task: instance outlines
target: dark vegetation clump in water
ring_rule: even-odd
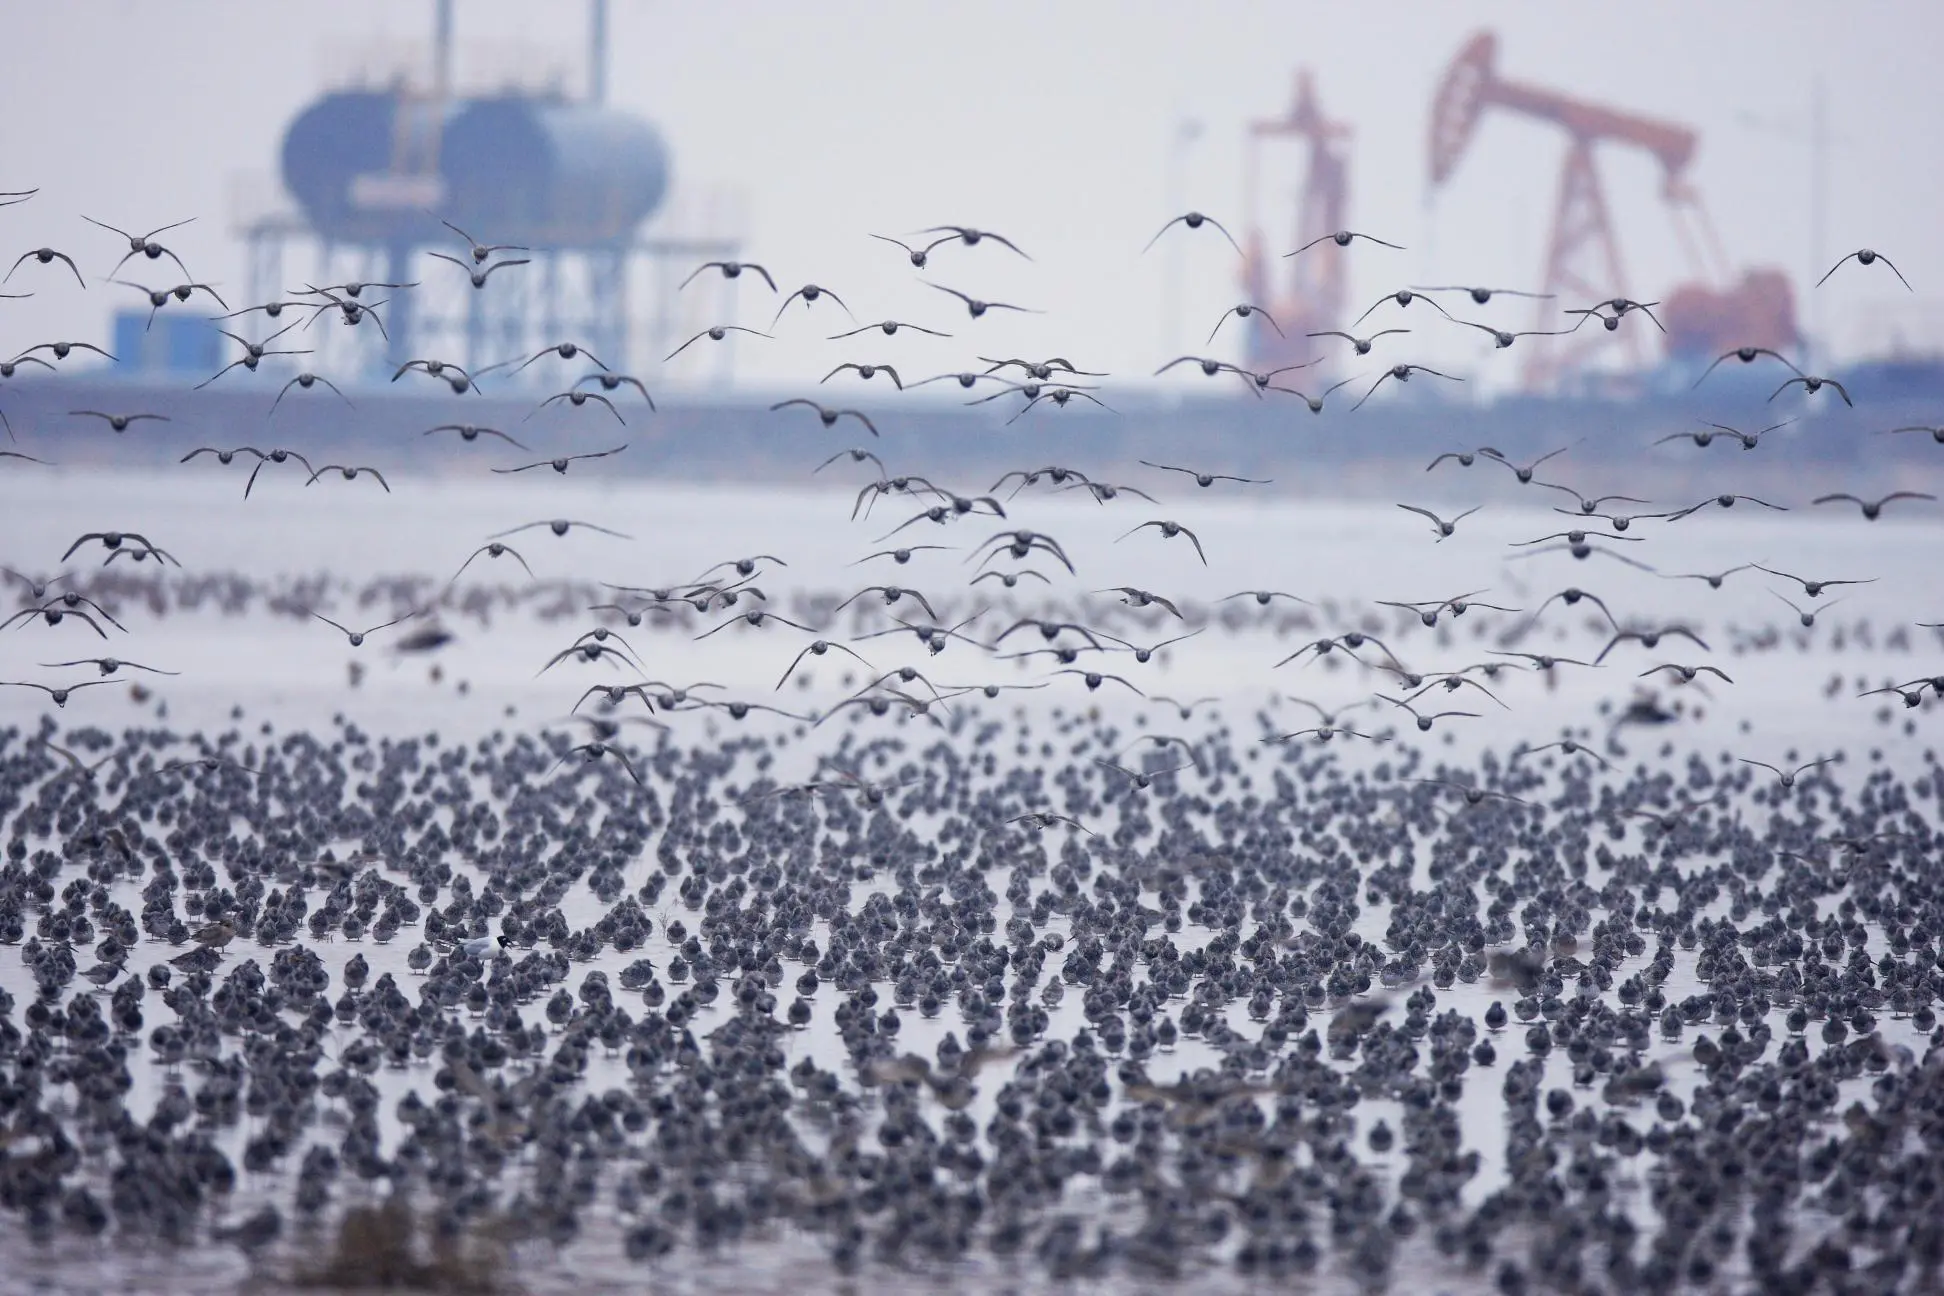
[[[369,1291],[445,1293],[455,1296],[498,1296],[518,1290],[509,1283],[507,1249],[487,1238],[484,1224],[468,1228],[453,1221],[433,1222],[415,1210],[396,1194],[380,1204],[354,1206],[345,1211],[319,1254],[294,1260],[290,1280],[299,1287]]]

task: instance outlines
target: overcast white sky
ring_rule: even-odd
[[[1409,246],[1409,252],[1358,251],[1352,312],[1385,291],[1427,278],[1535,287],[1564,143],[1555,128],[1500,115],[1487,118],[1452,185],[1428,202],[1426,144],[1430,96],[1448,60],[1476,29],[1498,31],[1502,74],[1694,126],[1702,139],[1693,173],[1734,263],[1783,266],[1806,293],[1810,274],[1807,143],[1744,125],[1744,114],[1806,123],[1814,80],[1825,81],[1832,132],[1827,258],[1866,243],[1889,254],[1918,288],[1913,298],[1881,272],[1845,272],[1822,291],[1823,318],[1839,351],[1881,345],[1894,326],[1919,343],[1943,343],[1944,97],[1935,93],[1944,4],[1915,0],[1832,7],[1793,0],[1637,0],[1602,7],[1533,0],[1313,4],[1282,0],[991,0],[985,4],[842,0],[807,4],[612,0],[611,100],[652,120],[672,144],[678,203],[694,212],[725,190],[740,196],[748,252],[793,285],[811,279],[838,289],[865,320],[896,316],[958,331],[951,343],[881,339],[873,355],[921,370],[957,368],[973,351],[1060,354],[1142,376],[1173,354],[1159,314],[1167,246],[1138,255],[1169,210],[1165,158],[1173,122],[1189,114],[1206,126],[1189,159],[1187,201],[1241,231],[1242,124],[1286,111],[1296,68],[1313,68],[1326,111],[1353,124],[1351,224]],[[0,113],[9,126],[0,189],[42,188],[34,202],[0,213],[0,247],[71,249],[95,277],[119,255],[113,238],[78,221],[81,212],[127,227],[200,217],[171,240],[198,276],[241,294],[247,273],[234,228],[247,192],[261,194],[289,120],[373,49],[423,50],[432,21],[429,0],[67,0],[9,6],[0,63]],[[583,76],[586,8],[575,0],[457,0],[461,81],[521,58]],[[1611,149],[1600,159],[1634,296],[1651,299],[1689,275],[1647,159]],[[866,232],[901,233],[947,220],[1004,231],[1037,258],[1031,266],[984,248],[935,263],[940,280],[1049,313],[974,325]],[[79,287],[40,270],[35,301],[0,313],[0,346],[61,335],[102,339],[125,289]],[[1222,309],[1240,299],[1236,256],[1218,238],[1189,239],[1183,339],[1198,345]],[[800,318],[738,353],[743,376],[780,382],[855,356]],[[1293,218],[1282,203],[1258,216],[1280,244]],[[741,322],[765,326],[773,309],[750,295]]]

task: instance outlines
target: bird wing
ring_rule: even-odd
[[[1816,287],[1820,287],[1844,264],[1858,254],[1853,252],[1844,256],[1827,271],[1823,277],[1817,281]]]
[[[1151,248],[1158,239],[1177,223],[1181,222],[1186,217],[1178,216],[1165,223],[1143,248],[1143,253]]]
[[[1384,380],[1392,376],[1392,370],[1386,369],[1377,379],[1353,408],[1353,411],[1361,407],[1374,393]]]

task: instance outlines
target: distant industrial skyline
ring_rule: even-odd
[[[1506,117],[1485,123],[1452,181],[1432,198],[1426,182],[1430,97],[1447,62],[1474,30],[1495,29],[1505,74],[1695,129],[1701,141],[1691,173],[1735,268],[1775,266],[1790,274],[1804,321],[1817,317],[1807,295],[1826,264],[1811,266],[1807,130],[1813,86],[1823,82],[1832,138],[1824,262],[1865,244],[1890,254],[1918,290],[1852,267],[1821,290],[1820,311],[1837,357],[1884,346],[1896,332],[1933,349],[1944,336],[1944,253],[1936,238],[1944,107],[1928,90],[1930,53],[1944,43],[1944,11],[1919,3],[1885,3],[1837,23],[1810,4],[1639,4],[1603,13],[1539,4],[1400,4],[1350,11],[1322,5],[1211,3],[1188,22],[1176,5],[1075,0],[1048,6],[1005,0],[968,10],[842,0],[812,10],[742,3],[695,8],[612,0],[608,100],[652,121],[674,152],[675,211],[697,212],[713,192],[744,196],[744,228],[745,248],[789,289],[810,279],[837,289],[862,319],[905,318],[957,333],[952,340],[825,340],[843,317],[790,312],[771,341],[745,339],[737,376],[767,386],[809,386],[839,359],[883,359],[920,373],[961,367],[977,354],[1062,354],[1136,381],[1160,367],[1170,242],[1139,252],[1170,210],[1170,188],[1237,231],[1261,222],[1272,245],[1290,238],[1299,151],[1265,174],[1263,213],[1241,211],[1243,126],[1287,111],[1297,68],[1310,67],[1327,114],[1350,124],[1349,222],[1409,248],[1352,250],[1350,314],[1405,283],[1464,281],[1536,288],[1565,142],[1556,130]],[[110,309],[138,304],[133,291],[95,282],[120,253],[79,215],[142,228],[197,215],[175,241],[196,276],[240,296],[249,276],[233,226],[238,194],[274,174],[284,128],[347,72],[348,49],[429,46],[432,3],[179,0],[164,17],[132,0],[83,0],[13,14],[0,104],[13,128],[0,189],[42,188],[35,202],[0,214],[0,246],[57,246],[79,259],[92,284],[30,279],[36,299],[0,310],[0,350],[60,336],[107,341]],[[586,6],[456,0],[461,85],[491,71],[466,62],[484,44],[502,72],[510,49],[529,48],[536,70],[565,68],[571,94],[585,86]],[[1599,157],[1632,295],[1649,300],[1691,276],[1647,158],[1610,148]],[[1031,265],[991,249],[942,249],[927,274],[937,282],[1041,309],[1045,315],[973,321],[869,233],[898,234],[952,220],[1002,230],[1034,255]],[[1193,237],[1182,247],[1179,337],[1194,351],[1222,311],[1241,299],[1238,259],[1220,238]],[[1507,383],[1516,366],[1458,330],[1423,331],[1408,357]],[[741,296],[733,322],[767,329],[777,301],[758,289]],[[1170,182],[1170,155],[1181,118],[1201,124]],[[660,374],[669,386],[714,374],[705,356]],[[1485,319],[1527,328],[1529,306],[1492,306]],[[1242,354],[1233,322],[1208,350],[1227,359]]]

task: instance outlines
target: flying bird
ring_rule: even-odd
[[[1772,401],[1789,387],[1799,385],[1803,387],[1805,394],[1814,395],[1824,386],[1828,386],[1837,391],[1847,406],[1853,407],[1854,403],[1844,385],[1839,381],[1832,378],[1810,375],[1798,374],[1798,376],[1787,380],[1778,387],[1768,400]]]
[[[89,626],[97,635],[105,640],[108,636],[98,623],[86,612],[79,610],[84,606],[126,633],[126,629],[93,600],[70,594],[38,606],[30,606],[17,611],[0,623],[0,630],[17,623],[24,627],[32,623],[37,617],[50,627],[57,626],[71,617]]]
[[[1239,374],[1245,372],[1230,363],[1207,357],[1184,355],[1168,362],[1156,370],[1154,376],[1159,376],[1182,364],[1192,364],[1197,366],[1205,376],[1212,377],[1224,372],[1231,372]]]
[[[1134,586],[1120,586],[1095,592],[1097,593],[1118,593],[1128,606],[1138,608],[1157,606],[1179,619],[1185,619],[1174,602],[1158,594]]]
[[[591,764],[605,757],[612,757],[620,764],[637,786],[645,789],[640,773],[624,751],[617,747],[601,741],[595,741],[570,748],[552,768],[557,769],[571,757],[577,755],[583,758],[584,763]]]
[[[74,691],[110,682],[102,679],[94,679],[61,686],[52,686],[30,681],[0,681],[0,687],[19,687],[37,689],[48,694],[50,698],[57,707],[64,708]],[[89,769],[97,768],[109,758],[105,757]],[[71,753],[63,753],[73,760]],[[51,748],[53,744],[45,744]]]
[[[155,236],[192,223],[193,217],[154,229],[143,235],[136,235],[83,215],[81,219],[100,228],[118,234],[128,241],[128,250],[108,274],[112,277],[128,261],[139,254],[152,261],[167,255],[185,276],[189,273],[175,253],[155,241]]]
[[[1399,508],[1419,515],[1429,520],[1432,524],[1440,542],[1454,534],[1457,523],[1481,509],[1483,505],[1473,507],[1447,521],[1430,511],[1416,506],[1397,504]]]
[[[468,245],[471,258],[475,263],[482,263],[488,260],[493,254],[504,251],[527,251],[532,249],[519,245],[493,244],[482,244],[472,236],[450,221],[441,220],[441,224],[450,230]]]
[[[1510,613],[1520,610],[1487,603],[1475,599],[1486,590],[1476,590],[1461,595],[1439,600],[1405,601],[1378,600],[1376,604],[1412,612],[1426,628],[1434,627],[1444,612],[1449,611],[1454,617],[1461,616],[1469,609],[1475,607]]]
[[[1279,386],[1272,386],[1267,389],[1297,395],[1307,404],[1312,414],[1320,414],[1328,397],[1338,390],[1360,379],[1363,375],[1352,375],[1333,384],[1324,390],[1322,395],[1313,397],[1296,389]]]
[[[1705,673],[1714,675],[1726,683],[1733,684],[1732,678],[1718,668],[1710,665],[1690,665],[1669,662],[1659,664],[1639,673],[1639,678],[1643,678],[1662,672],[1671,672],[1681,684],[1692,683],[1699,674]]]
[[[611,367],[584,346],[574,341],[568,340],[547,346],[542,348],[512,370],[516,375],[532,364],[550,355],[560,359],[570,361],[583,357],[603,371],[611,371]],[[503,367],[498,364],[492,368]]]
[[[844,340],[860,334],[876,330],[887,336],[894,336],[902,329],[907,329],[934,337],[949,338],[953,335],[907,322],[889,319],[865,325],[828,337],[829,341]]]
[[[4,278],[0,278],[0,284],[10,280],[13,274],[23,263],[32,260],[41,265],[48,265],[57,259],[66,264],[84,291],[87,286],[71,257],[64,253],[50,247],[42,247],[22,254]]]
[[[1452,318],[1436,300],[1430,297],[1421,297],[1408,288],[1399,290],[1379,298],[1349,325],[1353,329],[1365,319],[1368,315],[1387,303],[1394,303],[1401,308],[1405,308],[1420,300],[1432,307],[1448,319]],[[1487,331],[1496,333],[1496,330],[1487,329]]]
[[[114,432],[120,433],[124,432],[133,424],[140,421],[149,420],[167,423],[173,421],[166,416],[145,412],[128,413],[126,414],[105,412],[91,409],[78,409],[67,412],[74,417],[94,417],[105,421]]]
[[[816,631],[809,627],[775,613],[762,609],[753,609],[731,617],[699,635],[693,637],[698,640],[708,638],[734,625],[742,624],[759,629],[773,621],[815,635]]]
[[[1732,493],[1724,493],[1701,501],[1694,505],[1665,515],[1669,521],[1681,520],[1703,509],[1712,504],[1724,509],[1732,508],[1737,502],[1747,502],[1775,511],[1790,511],[1784,506],[1776,505],[1755,497]]]
[[[330,472],[336,471],[345,482],[356,481],[361,475],[368,475],[378,482],[387,494],[391,493],[388,483],[377,469],[367,466],[351,466],[335,464],[328,464],[314,470],[305,484],[309,486]]]
[[[572,387],[578,388],[584,384],[593,383],[598,384],[604,392],[613,392],[624,386],[632,386],[643,398],[652,412],[658,412],[655,402],[642,381],[635,376],[609,371],[601,371],[584,375],[576,380]]]
[[[1819,496],[1812,501],[1813,505],[1837,502],[1848,502],[1858,506],[1864,519],[1868,521],[1877,521],[1884,506],[1899,499],[1921,500],[1934,502],[1937,497],[1927,493],[1911,491],[1896,491],[1875,500],[1866,500],[1847,493],[1836,493]]]
[[[1114,762],[1100,758],[1094,758],[1094,762],[1128,779],[1137,790],[1147,790],[1154,780],[1186,769],[1197,768],[1196,763],[1192,759],[1181,764],[1151,771],[1136,771],[1128,769]]]
[[[1650,502],[1639,498],[1613,494],[1590,497],[1583,496],[1575,488],[1561,484],[1545,482],[1534,482],[1543,488],[1561,490],[1573,496],[1582,515],[1591,517],[1605,503],[1616,502],[1648,505]]]
[[[519,563],[530,579],[537,579],[524,557],[510,546],[494,541],[479,547],[469,556],[449,581],[448,586],[455,582],[478,556],[484,555],[492,559],[510,555]]]
[[[312,609],[304,609],[307,615],[338,630],[346,635],[350,648],[360,648],[369,636],[417,617],[425,615],[429,609],[421,608],[366,629],[354,631]]]
[[[1589,318],[1599,318],[1608,331],[1616,330],[1626,315],[1634,311],[1642,312],[1665,334],[1666,329],[1652,312],[1652,307],[1660,305],[1659,301],[1643,303],[1626,298],[1615,297],[1592,308],[1570,309],[1564,313],[1581,317],[1578,325],[1583,325]]]
[[[57,341],[38,344],[28,348],[15,357],[13,363],[33,357],[33,353],[46,349],[58,360],[65,360],[76,350],[87,351],[101,356],[113,363],[119,362],[117,357],[98,346],[90,343],[71,341]]]
[[[195,291],[206,292],[227,312],[227,304],[213,288],[204,283],[186,283],[159,290],[137,283],[112,278],[112,283],[133,288],[143,293],[149,301],[151,309],[144,328],[145,332],[151,328],[156,314],[172,299],[186,303]]]
[[[1914,292],[1907,280],[1888,258],[1882,254],[1871,249],[1863,248],[1845,255],[1818,281],[1818,288],[1849,260],[1854,259],[1862,266],[1867,267],[1880,259],[1894,273],[1907,289]]]
[[[1821,607],[1813,610],[1805,609],[1778,592],[1770,591],[1778,600],[1784,602],[1796,615],[1801,626],[1806,629],[1813,629],[1819,613],[1846,601],[1847,596],[1834,599]]]
[[[1574,330],[1507,330],[1494,327],[1480,322],[1458,319],[1454,319],[1455,323],[1476,329],[1486,333],[1494,339],[1496,349],[1506,349],[1512,346],[1519,338],[1533,336],[1562,336]]]
[[[1258,314],[1269,324],[1279,337],[1284,336],[1283,330],[1274,318],[1265,308],[1249,303],[1241,303],[1231,307],[1221,315],[1208,337],[1208,341],[1212,342],[1222,325],[1231,317],[1244,320]]]
[[[1250,598],[1259,606],[1268,606],[1277,598],[1285,599],[1308,606],[1315,606],[1311,601],[1286,592],[1262,589],[1264,590],[1246,590],[1225,596],[1217,602],[1225,602],[1243,598]]]
[[[611,399],[599,393],[570,389],[547,397],[525,418],[530,419],[541,410],[563,400],[568,402],[573,408],[580,408],[591,400],[606,408],[617,420],[625,426],[627,421]]]
[[[99,540],[110,554],[121,550],[125,542],[133,542],[140,546],[139,552],[144,555],[153,555],[162,560],[181,566],[170,554],[151,543],[146,537],[136,533],[116,531],[88,532],[76,540],[62,556],[61,561],[65,561],[88,542]]]
[[[530,258],[512,258],[502,259],[481,267],[470,264],[465,260],[438,252],[429,252],[427,255],[452,263],[466,272],[474,289],[479,290],[485,288],[492,274],[499,270],[515,266],[530,264]]]
[[[1183,474],[1193,479],[1200,488],[1208,488],[1218,481],[1234,482],[1240,484],[1272,484],[1273,479],[1253,479],[1227,474],[1209,473],[1183,467],[1163,464],[1142,459],[1137,462],[1145,466],[1159,470]]]
[[[1551,300],[1554,295],[1486,287],[1457,285],[1453,286],[1414,286],[1412,290],[1421,293],[1444,292],[1466,293],[1474,303],[1481,306],[1489,303],[1493,296],[1497,295],[1540,300]]]
[[[572,529],[577,527],[630,541],[633,537],[590,523],[565,519],[551,519],[527,523],[492,535],[487,539],[496,540],[525,531],[542,527],[548,528],[554,535],[564,537]]]
[[[1532,747],[1521,747],[1513,754],[1508,763],[1513,763],[1525,756],[1531,756],[1547,750],[1557,748],[1569,756],[1582,755],[1589,757],[1605,768],[1611,768],[1611,762],[1592,749],[1581,743],[1566,739]]]
[[[875,466],[882,479],[887,475],[884,463],[875,453],[861,447],[852,447],[835,453],[812,470],[813,475],[841,459],[848,458],[850,462],[857,463],[869,462]]]
[[[195,390],[208,386],[230,370],[240,366],[254,373],[264,357],[311,354],[309,350],[296,351],[272,349],[271,343],[298,326],[294,320],[259,342],[254,342],[226,330],[217,330],[225,337],[235,342],[244,349],[244,355],[221,368],[216,374],[196,385]]]
[[[1218,230],[1237,252],[1239,257],[1243,255],[1242,250],[1228,230],[1216,219],[1198,211],[1189,211],[1166,222],[1143,249],[1143,253],[1151,248],[1160,237],[1176,224],[1180,224],[1191,230],[1197,230],[1206,224]]]
[[[1574,448],[1580,443],[1576,442],[1571,445],[1562,447],[1546,453],[1525,465],[1514,464],[1508,457],[1501,452],[1490,448],[1484,448],[1479,453],[1494,461],[1501,463],[1513,472],[1521,485],[1532,483],[1536,469],[1545,462]]]
[[[259,474],[267,464],[281,464],[293,460],[300,464],[308,475],[314,471],[313,466],[304,456],[294,451],[279,448],[263,451],[251,446],[243,446],[230,449],[211,447],[199,447],[183,457],[179,462],[186,463],[203,454],[214,454],[221,465],[229,465],[237,454],[249,454],[255,456],[257,461],[246,483],[244,498],[248,499]]]
[[[1835,761],[1837,757],[1824,757],[1804,763],[1786,771],[1766,762],[1737,757],[1738,762],[1768,770],[1777,775],[1780,786],[1784,789],[1792,789],[1797,778],[1804,773]]]
[[[1407,334],[1412,330],[1401,328],[1384,329],[1367,337],[1359,337],[1349,332],[1340,330],[1329,330],[1309,333],[1304,336],[1310,339],[1333,337],[1341,338],[1351,342],[1356,355],[1361,356],[1370,352],[1376,340],[1384,336],[1394,334]]]
[[[461,366],[452,362],[435,359],[410,359],[401,364],[395,372],[391,381],[395,383],[408,372],[422,372],[431,377],[447,381],[458,394],[475,387],[473,377]],[[457,376],[448,378],[448,373]]]
[[[1745,432],[1727,425],[1709,422],[1699,429],[1673,433],[1658,439],[1653,444],[1658,445],[1689,438],[1697,447],[1706,448],[1716,439],[1732,439],[1738,442],[1744,450],[1752,450],[1759,444],[1760,438],[1768,433],[1789,425],[1796,420],[1790,419],[1766,427],[1754,432]]]
[[[1461,467],[1470,468],[1480,455],[1503,462],[1503,456],[1491,447],[1480,447],[1474,450],[1444,452],[1432,460],[1424,470],[1428,473],[1447,460],[1456,461]]]
[[[863,413],[854,409],[831,409],[804,398],[793,398],[773,404],[768,408],[773,412],[795,406],[802,406],[814,410],[824,427],[833,427],[840,418],[848,416],[857,419],[876,437],[880,435],[872,421]]]
[[[321,384],[333,392],[348,406],[354,405],[335,384],[319,375],[305,371],[293,377],[281,388],[266,417],[273,415],[284,397],[293,386],[309,391],[314,385]]]
[[[1732,359],[1744,364],[1752,363],[1758,358],[1766,356],[1779,362],[1798,375],[1803,372],[1787,358],[1770,348],[1754,346],[1741,346],[1724,352],[1714,360],[1693,384],[1695,389],[1723,363]]]
[[[927,266],[930,254],[935,248],[945,243],[954,241],[952,235],[934,240],[921,247],[915,247],[898,238],[872,233],[868,237],[897,246],[905,252],[910,265],[921,270]]]
[[[1755,569],[1800,584],[1809,598],[1820,597],[1824,589],[1833,586],[1875,583],[1878,578],[1809,580],[1759,564],[1751,564]]]
[[[1887,430],[1883,434],[1900,434],[1916,432],[1925,433],[1931,436],[1936,443],[1944,444],[1944,425],[1933,426],[1927,425],[1907,425]]]
[[[1005,821],[1009,824],[1018,824],[1032,831],[1042,831],[1056,824],[1063,824],[1080,830],[1092,836],[1097,834],[1078,821],[1067,816],[1045,811],[1034,811],[1010,818]]]
[[[423,432],[421,436],[430,436],[443,431],[457,432],[462,440],[469,443],[475,442],[482,435],[495,437],[520,450],[527,451],[527,446],[496,428],[467,424],[449,423],[435,426]]]
[[[1057,675],[1073,675],[1081,678],[1090,692],[1096,691],[1106,682],[1110,681],[1120,684],[1138,696],[1145,697],[1144,691],[1120,675],[1072,668],[1063,668],[1052,672]]]
[[[1141,523],[1117,539],[1123,540],[1146,528],[1152,527],[1157,529],[1166,540],[1182,536],[1189,538],[1204,566],[1208,565],[1205,553],[1198,537],[1194,532],[1177,522],[1169,520],[1152,520]]]
[[[1031,395],[1024,407],[1005,421],[1009,426],[1044,401],[1051,401],[1056,407],[1064,408],[1074,397],[1080,397],[1112,413],[1112,407],[1082,388],[1053,387]]]
[[[818,638],[804,647],[795,657],[775,685],[775,689],[780,690],[796,671],[806,656],[822,657],[832,650],[844,652],[872,671],[876,669],[869,661],[850,648],[842,644]]]
[[[1396,250],[1405,250],[1402,246],[1368,235],[1346,229],[1327,234],[1314,239],[1292,252],[1285,254],[1285,258],[1296,256],[1325,242],[1330,242],[1339,247],[1347,247],[1355,240],[1360,239]]]
[[[1421,365],[1411,364],[1399,364],[1391,367],[1378,377],[1371,387],[1352,409],[1357,409],[1370,398],[1385,379],[1393,379],[1400,383],[1407,382],[1414,373],[1426,373],[1446,380],[1463,382],[1464,380]]]
[[[535,468],[550,467],[558,474],[565,475],[571,462],[605,458],[625,451],[629,447],[625,444],[599,452],[586,452],[562,456],[526,464],[511,468],[496,468],[491,470],[497,474],[508,475],[524,472]]]
[[[1005,247],[1029,262],[1033,259],[1014,243],[993,231],[964,226],[947,224],[919,231],[923,234],[944,234],[948,236],[932,244],[934,248],[955,240],[967,247],[974,247],[987,240]]]
[[[702,330],[680,345],[665,358],[664,362],[671,360],[696,342],[705,338],[717,342],[723,341],[729,332],[745,333],[764,338],[772,338],[773,334],[737,325],[717,325]]]
[[[925,551],[951,551],[951,547],[925,544],[882,550],[867,555],[846,565],[858,565],[882,557],[889,557],[899,565],[908,564],[915,553]]]
[[[902,391],[905,386],[894,367],[886,364],[864,364],[853,362],[846,362],[835,366],[819,383],[826,383],[833,377],[842,372],[855,371],[861,379],[868,381],[881,372],[887,375],[898,390]]]
[[[1594,665],[1598,665],[1622,642],[1637,642],[1649,650],[1656,648],[1661,640],[1669,635],[1687,639],[1705,651],[1712,652],[1711,648],[1692,631],[1683,626],[1675,625],[1653,630],[1622,630],[1615,633],[1594,660]]]
[[[1713,589],[1720,589],[1728,576],[1735,574],[1741,571],[1754,569],[1754,564],[1745,563],[1714,573],[1700,573],[1662,574],[1664,579],[1695,579],[1704,581]]]
[[[804,303],[807,309],[826,296],[840,307],[856,323],[856,318],[848,306],[835,292],[814,283],[807,283],[784,298],[772,323],[772,330],[779,321],[790,303],[800,298]]]
[[[1422,732],[1429,732],[1437,720],[1447,718],[1480,718],[1479,714],[1454,710],[1449,710],[1430,713],[1420,713],[1408,702],[1381,693],[1376,696],[1384,701],[1407,711],[1413,717],[1416,727]]]
[[[735,281],[746,271],[751,271],[764,280],[774,293],[779,291],[769,271],[760,264],[735,261],[706,261],[679,284],[677,290],[683,289],[696,278],[711,269],[718,270],[724,279]]]
[[[1002,310],[1024,313],[1038,314],[1043,312],[1009,303],[981,300],[958,290],[928,281],[923,281],[928,286],[958,298],[966,307],[971,318],[980,319],[990,310]]]
[[[40,663],[43,668],[54,669],[86,665],[94,665],[102,676],[110,676],[123,668],[132,669],[165,676],[179,676],[180,672],[162,670],[134,662],[112,657],[100,657],[53,663]]]

